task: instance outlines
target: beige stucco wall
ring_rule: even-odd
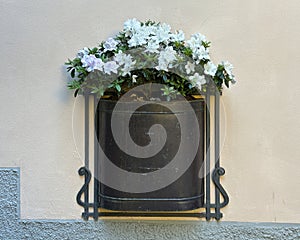
[[[82,164],[81,155],[82,119],[80,115],[80,99],[75,100],[65,87],[67,80],[63,64],[68,57],[72,58],[77,50],[85,46],[92,46],[117,32],[125,19],[134,17],[144,20],[151,19],[170,23],[174,29],[182,29],[188,34],[200,31],[212,42],[212,57],[216,62],[226,59],[234,64],[236,77],[239,82],[229,91],[225,90],[222,99],[226,115],[226,137],[222,151],[222,164],[226,170],[226,175],[222,181],[230,196],[230,204],[224,210],[224,220],[229,221],[291,222],[300,223],[300,172],[299,167],[300,153],[299,142],[300,130],[299,126],[300,110],[298,103],[300,94],[299,78],[300,74],[300,30],[300,2],[296,0],[254,0],[250,1],[230,0],[226,1],[214,0],[209,1],[197,0],[132,1],[60,0],[27,1],[11,0],[0,0],[0,64],[1,68],[0,121],[0,167],[21,167],[21,218],[80,218],[81,210],[75,202],[75,196],[82,184],[82,180],[77,174],[77,170]],[[77,132],[72,132],[72,119]],[[77,138],[78,150],[74,143],[73,137]]]

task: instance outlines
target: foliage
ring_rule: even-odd
[[[188,96],[199,91],[204,91],[207,87],[208,83],[214,83],[220,91],[224,84],[226,87],[235,82],[232,72],[232,65],[226,61],[216,65],[211,61],[209,54],[210,42],[206,40],[205,36],[199,33],[193,34],[190,38],[186,40],[183,31],[179,31],[171,32],[171,27],[164,23],[157,23],[152,21],[142,22],[135,19],[129,19],[124,24],[124,29],[114,37],[110,38],[100,43],[99,46],[92,48],[84,48],[78,52],[76,58],[65,63],[68,71],[73,80],[68,83],[68,89],[75,89],[75,95],[79,92],[84,92],[97,93],[100,97],[108,92],[118,98],[123,94],[138,85],[152,82],[164,84],[166,86],[161,89],[161,96],[168,100],[175,99],[177,94]]]

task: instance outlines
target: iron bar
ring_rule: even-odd
[[[206,126],[205,127],[205,133],[206,139],[205,143],[206,149],[205,161],[206,171],[205,173],[206,179],[205,183],[206,189],[205,195],[206,199],[205,203],[206,209],[206,220],[210,220],[211,216],[210,197],[210,90],[208,86],[206,94],[206,101],[205,122]]]
[[[215,109],[214,118],[215,118],[214,123],[215,135],[214,139],[215,147],[215,169],[218,169],[220,165],[220,161],[219,163],[220,157],[220,145],[219,147],[220,141],[220,115],[219,117],[220,111],[220,95],[219,90],[216,88],[214,92],[215,92],[214,111]],[[221,218],[220,207],[220,192],[218,188],[216,186],[215,191],[215,205],[216,203],[215,211],[217,218],[215,219],[219,220]],[[219,174],[218,177],[215,179],[217,184],[218,182],[219,184]]]
[[[89,96],[88,94],[84,94],[84,106],[85,104],[84,111],[84,118],[85,128],[84,132],[85,144],[84,152],[85,156],[85,168],[89,169]],[[88,203],[89,201],[89,189],[87,186],[85,193],[84,191],[84,195],[85,203]],[[88,206],[85,206],[84,208],[84,212],[87,213],[89,210]]]
[[[84,207],[84,211],[82,214],[82,218],[83,216],[84,220],[88,220],[89,208],[90,207],[94,205],[92,203],[91,205],[88,201],[87,202],[85,197],[87,196],[89,184],[91,179],[91,175],[90,171],[86,168],[85,167],[81,167],[78,171],[78,172],[80,176],[84,176],[84,184],[78,193],[76,197],[77,202],[80,206]],[[84,193],[84,202],[82,202],[81,198]]]
[[[220,165],[220,94],[217,90],[213,92],[209,85],[205,94],[206,103],[205,114],[205,147],[206,151],[205,158],[205,188],[204,193],[205,195],[204,212],[200,211],[186,212],[164,212],[146,211],[142,212],[134,211],[102,211],[100,208],[100,202],[101,198],[107,198],[107,196],[102,196],[99,190],[100,184],[98,184],[100,171],[99,167],[99,145],[97,135],[95,131],[98,129],[99,123],[98,115],[96,114],[98,102],[98,99],[96,95],[92,95],[93,99],[93,113],[90,112],[90,95],[84,94],[85,107],[84,114],[84,120],[85,124],[84,131],[84,150],[85,166],[79,169],[79,175],[84,176],[84,184],[78,193],[76,199],[78,204],[84,208],[82,215],[83,219],[88,220],[91,216],[94,220],[98,220],[98,217],[183,217],[189,217],[204,218],[208,221],[212,218],[218,220],[223,217],[220,209],[226,206],[229,202],[229,198],[225,190],[220,183],[220,176],[225,175],[225,170]],[[92,137],[94,142],[94,202],[90,203],[89,200],[89,185],[92,175],[88,168],[89,168],[89,159],[90,137]],[[209,97],[214,96],[214,141],[215,145],[214,168],[213,173],[210,172],[211,158],[210,146],[211,136],[211,117],[210,108],[211,102]],[[213,185],[215,188],[215,202],[212,204],[210,195]],[[94,117],[93,131],[90,131],[90,117]],[[125,198],[124,201],[135,201],[135,198]],[[159,201],[171,201],[174,199],[163,199],[159,199]],[[224,200],[220,203],[220,196],[222,196]],[[137,199],[148,201],[153,199]],[[210,184],[212,180],[214,185]],[[81,200],[84,195],[84,201]]]
[[[225,173],[225,172],[224,168],[220,167],[216,169],[214,169],[212,177],[214,183],[216,188],[218,189],[221,194],[223,198],[224,199],[222,203],[219,204],[219,208],[222,208],[226,206],[229,202],[229,197],[222,185],[221,185],[219,180],[221,175],[222,177]],[[216,205],[212,206],[215,207],[216,207]]]
[[[205,213],[188,213],[182,212],[184,213],[173,212],[175,213],[169,212],[101,212],[100,211],[99,216],[104,217],[111,217],[115,216],[117,217],[121,216],[128,217],[191,217],[200,218],[205,217]]]
[[[98,178],[99,172],[99,166],[98,162],[99,156],[99,145],[96,132],[96,129],[98,129],[99,120],[98,118],[98,114],[96,114],[98,103],[98,99],[96,95],[94,95],[94,105],[93,109],[94,109],[93,113],[94,123],[94,129],[93,133],[94,139],[94,219],[97,220],[98,220],[99,213],[98,212],[98,205],[99,200],[98,195],[99,193],[98,188],[98,184],[99,176]]]

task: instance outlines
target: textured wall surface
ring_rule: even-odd
[[[270,239],[277,240],[285,239],[286,240],[292,240],[300,239],[300,224],[264,224],[225,222],[218,223],[214,222],[181,223],[179,222],[123,222],[101,221],[96,222],[92,221],[87,222],[78,220],[29,220],[19,219],[19,169],[5,169],[1,168],[0,173],[0,240],[19,240],[23,239],[34,240],[36,239],[41,240],[88,239],[111,240],[129,240],[133,239],[158,240],[165,240],[172,239],[176,240],[191,239],[203,239],[207,240],[214,239],[224,239],[229,240],[233,239],[250,240]]]
[[[13,239],[10,234],[14,234],[18,231],[19,209],[19,204],[20,206],[19,197],[19,169],[6,169],[0,168],[0,240],[9,239]],[[14,238],[17,239],[19,238]]]

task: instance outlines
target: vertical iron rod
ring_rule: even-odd
[[[88,169],[89,167],[89,96],[88,94],[84,94],[84,106],[85,104],[84,111],[84,121],[85,127],[84,131],[85,145],[84,151],[85,157],[85,168]],[[89,190],[88,187],[84,193],[84,201],[85,205],[84,209],[84,213],[87,214],[89,210],[88,203],[89,205]],[[86,178],[86,176],[84,177]],[[86,181],[86,179],[84,180]]]
[[[217,88],[215,90],[215,102],[214,106],[215,114],[214,112],[215,118],[215,124],[214,122],[215,128],[215,135],[214,139],[215,145],[215,169],[218,169],[220,166],[220,121],[220,115],[219,117],[220,111],[220,104],[219,106],[220,100],[220,94]],[[221,217],[220,208],[220,192],[218,188],[215,188],[215,199],[216,209],[215,207],[216,218],[218,221]],[[219,176],[217,179],[217,183],[219,183]]]
[[[206,173],[205,171],[206,177],[206,205],[205,203],[206,211],[206,220],[210,220],[211,216],[211,211],[210,206],[211,208],[210,197],[210,176],[211,178],[210,169],[210,94],[209,83],[208,85],[206,95],[206,109],[205,113],[206,119],[206,129],[205,133],[206,137],[206,164],[205,162],[206,168]]]
[[[94,109],[93,113],[94,121],[94,129],[93,133],[94,139],[94,219],[97,220],[98,220],[99,213],[98,210],[98,206],[99,198],[98,200],[99,194],[98,189],[99,183],[98,185],[99,177],[99,171],[98,167],[99,165],[98,160],[99,162],[99,151],[98,146],[99,148],[98,141],[96,131],[99,131],[99,126],[98,128],[99,121],[99,117],[97,113],[98,100],[97,95],[94,95],[94,105],[93,109]]]
[[[207,221],[213,218],[219,220],[222,216],[220,209],[228,204],[228,197],[224,189],[220,184],[220,176],[224,174],[224,169],[220,168],[220,93],[216,88],[213,94],[209,85],[205,94],[206,101],[205,116],[205,146],[206,150],[205,177],[205,213],[203,212],[198,215],[200,218],[205,216]],[[84,141],[85,145],[84,149],[85,167],[88,172],[89,164],[90,137],[93,137],[94,145],[94,203],[89,203],[89,192],[88,185],[91,175],[85,174],[85,187],[80,190],[78,201],[80,205],[84,207],[83,217],[85,216],[87,221],[89,216],[94,218],[94,220],[98,220],[100,214],[99,210],[100,204],[100,181],[99,176],[100,172],[99,151],[99,144],[96,131],[99,131],[99,123],[100,119],[97,110],[99,98],[95,95],[84,94],[84,121],[85,125],[84,132]],[[211,103],[210,99],[211,95],[214,95],[214,139],[215,149],[214,164],[215,170],[222,170],[223,172],[214,172],[214,178],[211,180],[212,175],[211,171],[211,154],[210,150],[211,142],[211,115],[210,111]],[[215,203],[212,204],[211,195],[211,181],[215,184]],[[90,116],[94,118],[93,134],[90,130],[90,122],[89,124]],[[93,112],[90,112],[90,105],[93,101]],[[224,202],[220,203],[221,193],[224,199]],[[84,193],[84,203],[80,200],[82,195]],[[93,207],[93,212],[90,212],[90,207]],[[212,212],[212,207],[216,211]],[[119,216],[117,212],[115,216]],[[82,175],[84,174],[78,173]]]

